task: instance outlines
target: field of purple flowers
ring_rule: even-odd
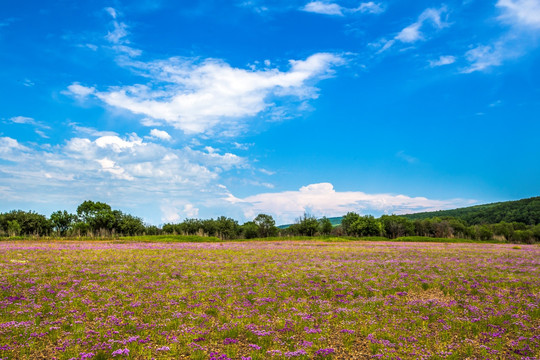
[[[183,243],[133,243],[121,244],[98,242],[0,242],[0,359],[307,359],[536,359],[540,351],[540,247],[482,244],[443,244],[342,242],[344,243],[305,242]]]

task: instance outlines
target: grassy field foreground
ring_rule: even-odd
[[[465,359],[524,359],[537,357],[540,351],[540,247],[523,245],[363,242],[277,241],[269,242],[182,243],[35,242],[0,242],[0,359],[9,359],[302,359]]]

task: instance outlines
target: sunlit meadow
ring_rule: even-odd
[[[352,359],[536,359],[540,351],[540,247],[484,244],[404,244],[385,242],[372,243],[362,242],[283,241],[279,242],[196,243],[16,242],[0,242],[0,359]]]

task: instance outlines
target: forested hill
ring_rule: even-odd
[[[530,225],[535,225],[540,223],[540,196],[513,201],[502,202],[480,205],[450,210],[445,210],[430,212],[426,212],[403,215],[402,216],[410,220],[431,218],[436,217],[452,217],[459,218],[465,221],[470,225],[485,224],[494,224],[502,221],[509,222],[519,222]]]

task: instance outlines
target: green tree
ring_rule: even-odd
[[[379,221],[370,215],[365,215],[367,216],[359,217],[350,227],[349,232],[357,236],[376,236],[380,235],[381,231],[381,225]]]
[[[395,215],[384,215],[380,218],[380,222],[382,226],[382,229],[386,237],[393,239],[404,236],[414,234],[414,224],[406,218]]]
[[[255,238],[259,236],[259,227],[254,221],[251,221],[244,223],[241,228],[241,230],[245,239],[250,239]]]
[[[504,221],[501,221],[501,222],[492,226],[493,232],[496,235],[504,237],[505,241],[510,241],[511,238],[514,232],[514,228],[513,228],[512,224],[508,223]]]
[[[51,214],[50,219],[53,230],[58,234],[62,236],[66,234],[68,230],[70,230],[77,219],[76,215],[69,213],[66,210],[62,211],[59,210]]]
[[[253,221],[258,227],[259,235],[261,237],[265,237],[276,236],[278,231],[275,225],[275,221],[271,215],[263,214],[258,214]]]
[[[297,219],[298,231],[300,235],[309,236],[314,236],[317,232],[319,228],[319,223],[315,217],[306,213],[304,213],[303,217]]]
[[[239,225],[237,221],[233,219],[223,216],[219,216],[215,221],[217,232],[221,239],[231,239],[236,238],[239,232]]]
[[[357,221],[360,217],[360,215],[354,212],[349,212],[344,216],[342,218],[341,224],[343,232],[347,235],[352,235],[351,231],[351,227],[353,223]]]
[[[51,223],[45,216],[31,211],[28,212],[20,210],[14,210],[7,213],[0,214],[0,230],[5,233],[9,233],[8,228],[8,221],[16,221],[20,227],[19,234],[22,235],[37,235],[42,236],[50,234],[51,230]]]
[[[106,230],[111,231],[114,229],[117,222],[117,213],[114,213],[109,204],[87,200],[78,206],[77,210],[77,214],[81,220],[89,226],[89,229],[95,233],[101,230]]]
[[[332,232],[333,226],[330,220],[326,217],[321,217],[323,218],[319,219],[319,233],[320,233],[324,235],[328,235]]]
[[[7,221],[7,230],[9,235],[12,236],[16,236],[20,235],[21,231],[21,227],[17,220],[10,220],[12,221]]]
[[[120,218],[118,221],[118,226],[117,231],[122,234],[131,236],[140,234],[144,233],[146,229],[141,218],[136,217],[128,214],[121,214]]]
[[[477,235],[478,239],[485,241],[490,240],[493,238],[493,233],[489,226],[487,225],[479,225],[477,229]]]

